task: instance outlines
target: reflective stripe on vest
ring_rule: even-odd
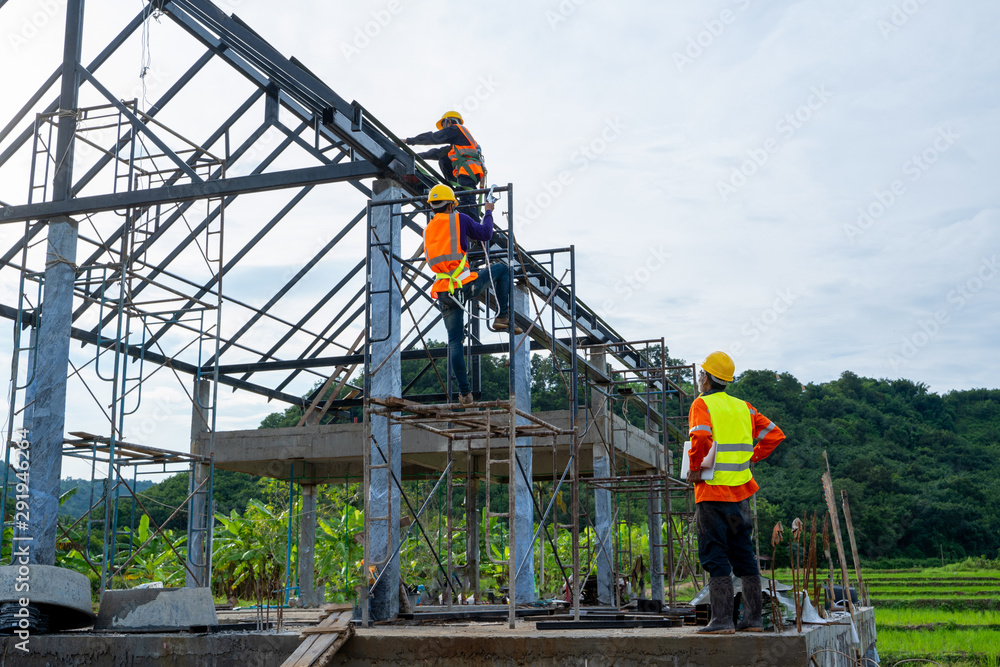
[[[750,411],[745,401],[730,396],[721,391],[699,397],[705,402],[710,416],[714,441],[718,444],[713,479],[706,482],[713,485],[740,486],[751,480],[750,461],[753,451],[753,424]]]
[[[431,220],[423,232],[425,257],[428,266],[437,279],[431,288],[432,296],[436,297],[437,293],[447,291],[453,295],[455,289],[475,279],[478,275],[468,270],[466,253],[461,250],[461,229],[459,215],[455,210],[450,213],[438,213]]]
[[[461,125],[456,125],[466,139],[468,143],[460,145],[455,143],[447,155],[452,163],[453,172],[456,179],[462,174],[478,180],[482,178],[485,172],[480,147],[465,127]]]

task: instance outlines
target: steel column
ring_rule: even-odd
[[[515,514],[513,522],[515,563],[524,563],[516,577],[515,599],[518,604],[533,601],[537,598],[535,582],[534,559],[529,555],[525,561],[526,554],[533,549],[534,519],[534,505],[532,501],[533,453],[531,448],[532,437],[521,437],[516,440],[517,464],[526,474],[522,475],[512,465],[511,476],[515,498]],[[515,407],[525,412],[531,412],[530,346],[526,342],[514,352],[515,362],[511,367],[512,379],[515,389]],[[511,311],[531,320],[528,293],[522,286],[515,286]],[[525,425],[529,423],[525,418],[517,416],[517,425]],[[515,339],[518,343],[528,334],[523,334]]]
[[[399,350],[401,313],[401,297],[398,286],[401,279],[401,266],[380,250],[372,248],[369,271],[371,289],[371,330],[376,340],[371,344],[371,367],[376,369],[371,378],[371,397],[376,398],[398,397],[401,392],[401,362]],[[382,464],[383,456],[388,457],[389,468],[376,468],[371,471],[365,511],[369,518],[367,563],[384,560],[396,551],[399,540],[400,495],[392,480],[392,475],[401,480],[401,425],[390,424],[385,416],[374,414],[371,418],[371,440],[364,445],[371,448],[370,459],[374,464]],[[398,554],[389,559],[382,569],[387,570],[370,596],[370,618],[375,621],[388,620],[396,617],[399,607],[400,564]],[[381,243],[391,243],[391,255],[400,255],[400,205],[394,204],[380,206],[372,205],[370,223],[374,237]],[[373,202],[398,199],[404,195],[399,183],[388,179],[375,181],[373,192]],[[387,521],[371,522],[373,517],[388,517]]]
[[[214,516],[208,505],[209,494],[206,487],[209,474],[209,465],[202,463],[193,464],[192,478],[189,485],[189,493],[193,493],[190,500],[188,524],[188,535],[186,587],[203,587],[208,585],[209,564],[206,558],[210,516]],[[198,434],[210,431],[209,414],[204,406],[212,405],[212,382],[207,378],[195,378],[192,398],[191,442],[190,451],[194,451]],[[203,482],[207,482],[200,492],[195,492]]]
[[[614,575],[612,533],[613,512],[611,491],[607,488],[595,487],[595,516],[594,521],[597,542],[596,551],[597,590],[598,602],[603,605],[611,605],[615,604],[614,585]],[[607,385],[597,385],[592,389],[591,402],[595,422],[594,426],[596,437],[593,447],[593,477],[598,478],[611,478],[610,425],[610,401],[603,392],[614,389]],[[590,358],[591,364],[606,374],[607,366],[606,354],[603,348],[597,348]]]

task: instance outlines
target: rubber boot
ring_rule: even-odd
[[[761,579],[759,575],[741,577],[743,604],[743,615],[736,629],[740,631],[755,632],[763,632]]]
[[[711,614],[711,620],[708,626],[696,631],[700,634],[735,634],[735,627],[733,622],[734,592],[731,577],[727,575],[720,577],[713,577],[709,579]]]

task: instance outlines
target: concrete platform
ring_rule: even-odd
[[[851,653],[849,625],[826,626],[805,626],[801,636],[793,629],[782,634],[740,634],[729,636],[698,636],[695,628],[553,631],[537,631],[533,622],[524,621],[511,631],[505,623],[361,627],[336,656],[333,664],[352,666],[418,664],[444,666],[544,664],[548,665],[631,666],[654,664],[682,666],[805,666],[813,654],[821,667],[851,666],[852,661],[829,650]],[[107,667],[127,664],[131,667],[218,666],[262,667],[280,664],[299,644],[298,634],[230,633],[207,635],[173,634],[121,635],[71,633],[32,637],[27,656],[14,650],[11,637],[0,638],[0,667],[39,667],[53,665]],[[874,613],[871,608],[858,610],[859,633],[866,648],[875,641]]]
[[[269,429],[259,429],[217,432],[214,441],[215,467],[288,481],[294,469],[295,481],[302,483],[320,483],[358,481],[363,477],[362,441],[364,424],[354,423]],[[447,462],[447,439],[405,424],[402,431],[402,476],[411,479],[444,469]],[[656,470],[656,438],[615,417],[615,447],[620,466],[624,467],[626,460],[633,475]],[[536,438],[533,460],[534,478],[551,481],[554,467],[560,475],[567,463],[568,449],[565,445],[553,458],[550,438]],[[586,475],[593,469],[593,445],[600,440],[595,426],[587,432],[581,443],[580,469]],[[570,411],[550,411],[533,413],[539,418],[559,428],[569,429]],[[472,445],[472,470],[480,474],[485,473],[485,442],[473,440]],[[455,442],[455,472],[464,473],[469,465],[465,443]],[[211,436],[203,432],[193,444],[192,454],[209,455]],[[568,438],[558,438],[559,444],[568,444]]]

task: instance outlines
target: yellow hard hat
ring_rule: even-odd
[[[730,356],[724,352],[720,351],[714,351],[708,355],[701,365],[704,371],[721,380],[727,382],[732,382],[734,378],[735,368],[734,362]]]
[[[438,130],[443,129],[445,120],[451,118],[453,118],[457,120],[459,124],[464,124],[464,121],[460,113],[456,111],[448,111],[443,114],[441,118],[436,125]]]
[[[428,193],[427,202],[433,206],[436,204],[440,205],[441,203],[448,202],[457,202],[456,197],[452,188],[446,185],[439,184],[432,187]]]

